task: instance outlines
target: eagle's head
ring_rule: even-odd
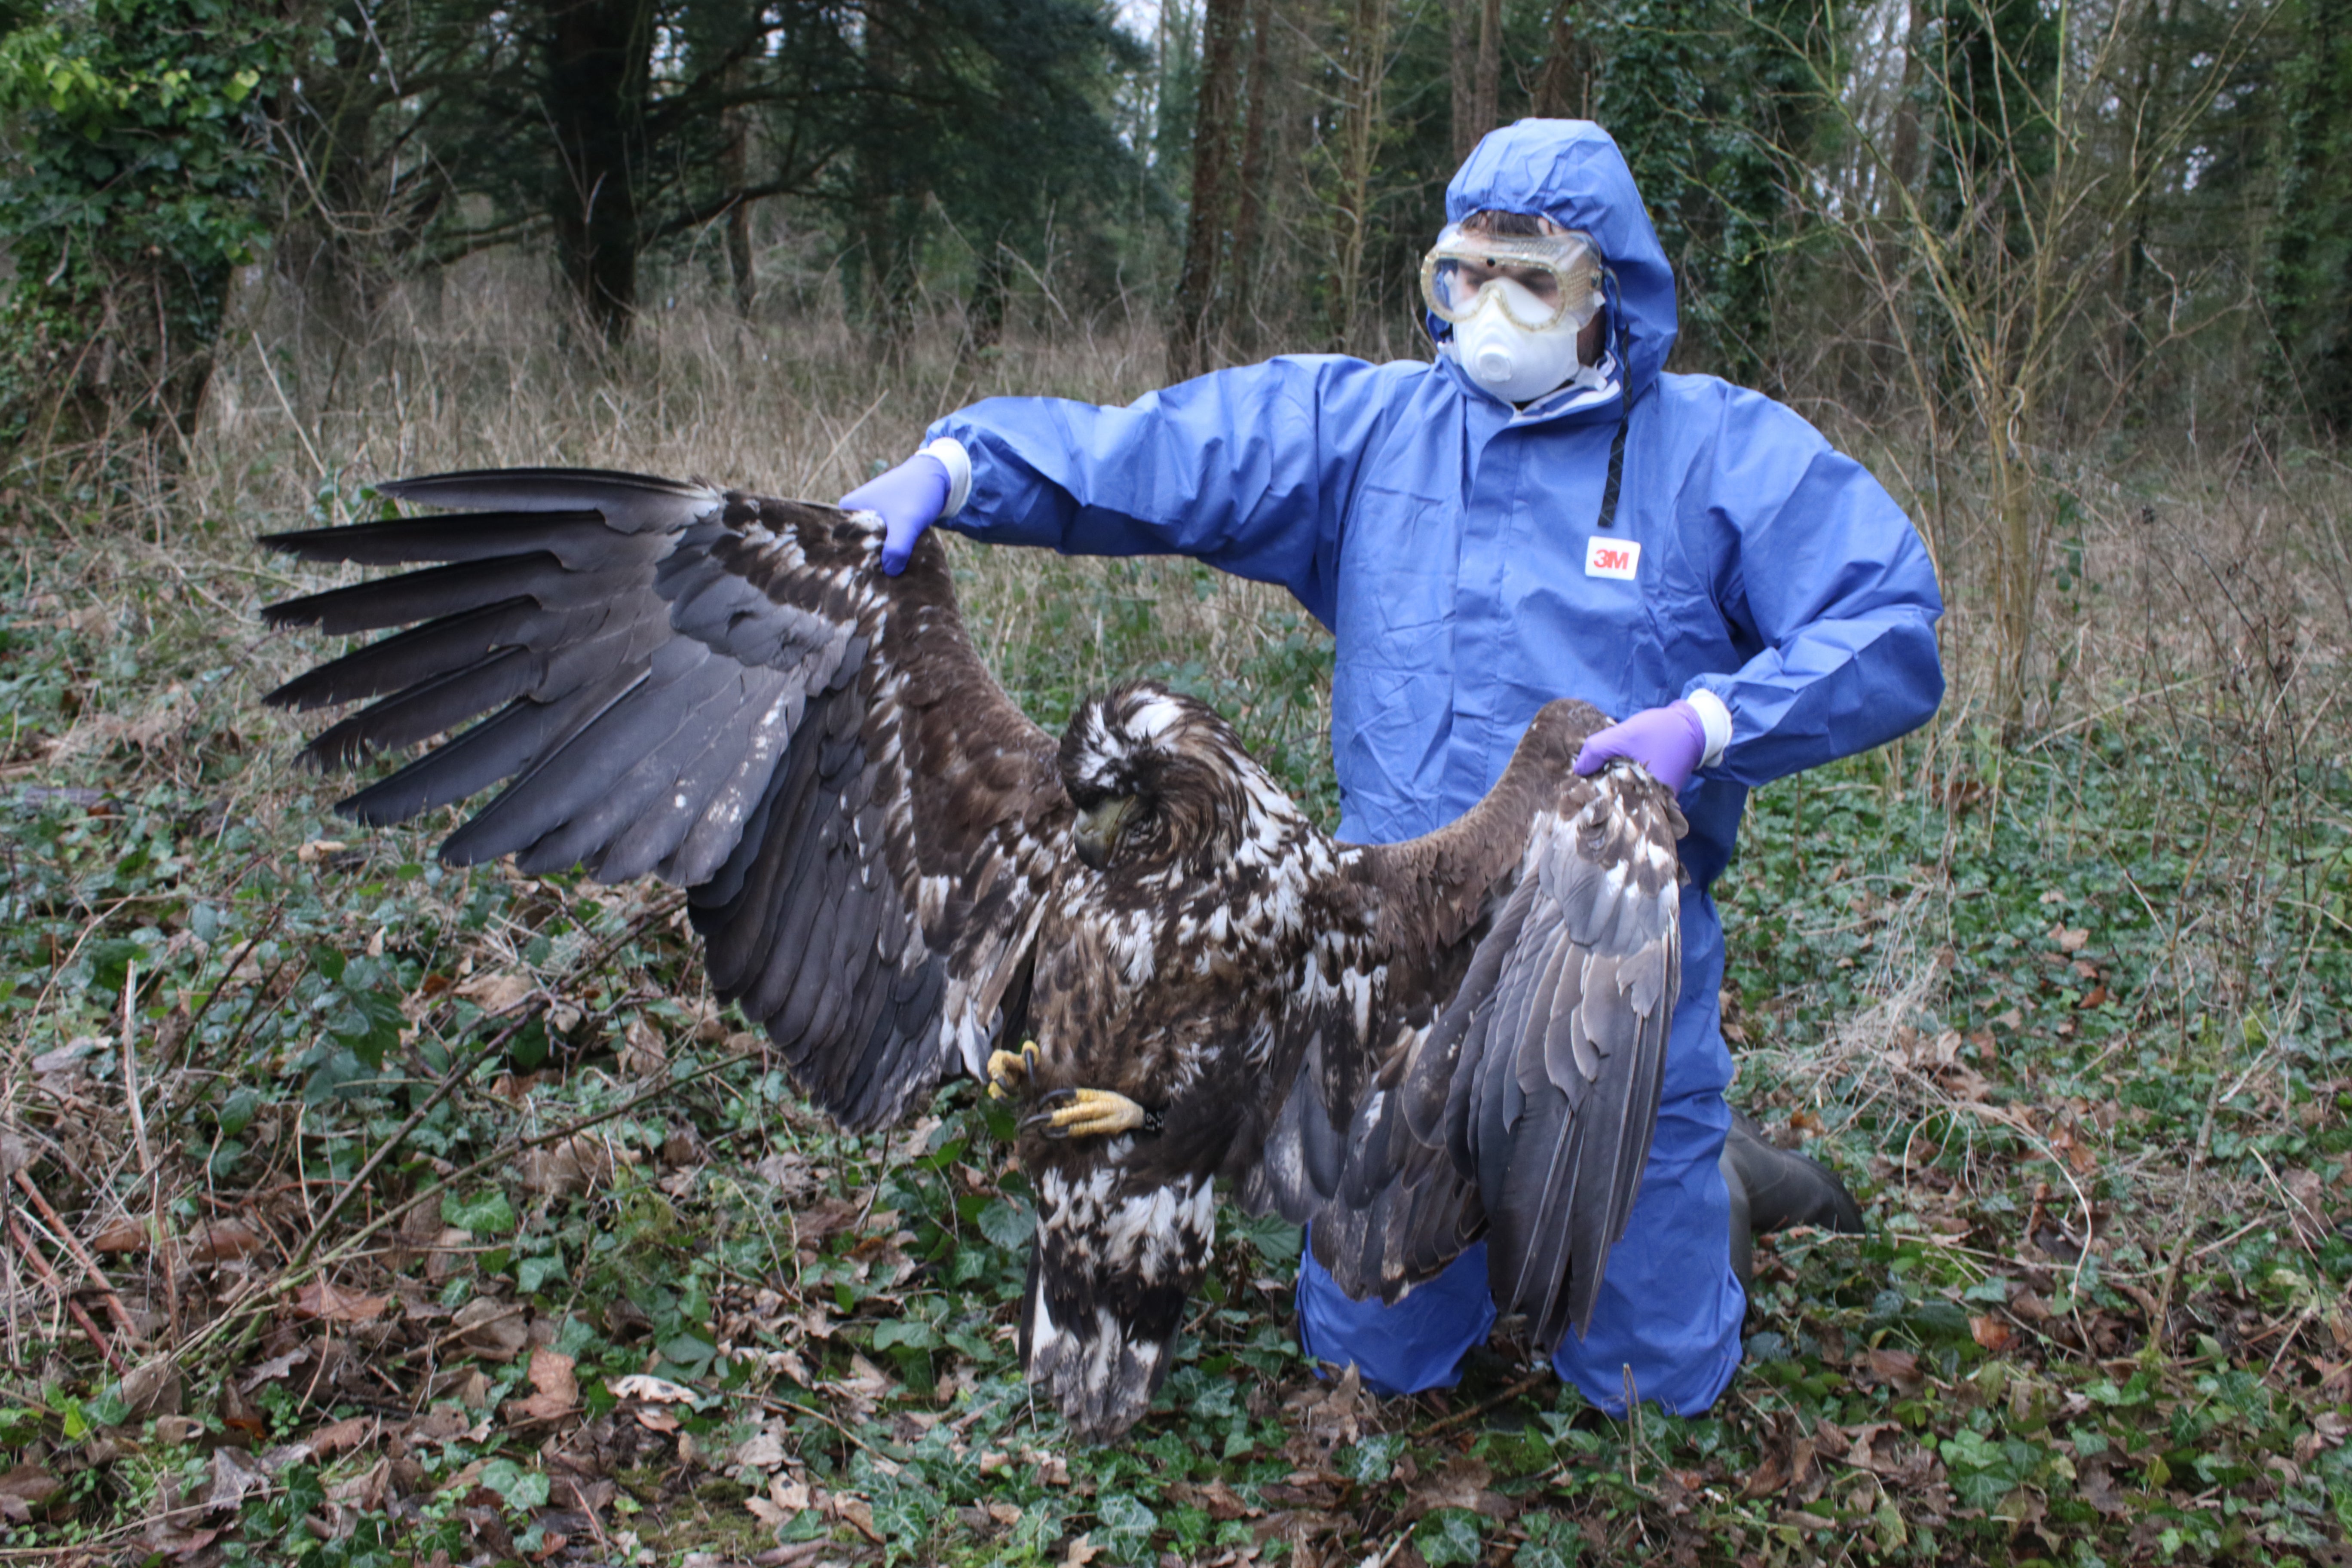
[[[1066,730],[1057,759],[1063,785],[1079,813],[1073,837],[1081,859],[1097,869],[1129,868],[1148,871],[1181,864],[1201,875],[1231,858],[1243,843],[1264,833],[1267,816],[1296,815],[1288,800],[1248,753],[1229,725],[1204,703],[1150,681],[1129,682],[1081,703]]]

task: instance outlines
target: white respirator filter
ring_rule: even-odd
[[[1540,331],[1529,331],[1516,319],[1508,294],[1526,292],[1514,282],[1499,281],[1483,291],[1492,297],[1466,321],[1455,324],[1453,340],[1455,355],[1475,383],[1502,400],[1516,404],[1525,403],[1559,387],[1580,369],[1578,348],[1580,324],[1567,317]],[[1528,311],[1541,310],[1528,298]]]

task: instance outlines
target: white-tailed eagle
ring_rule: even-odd
[[[503,785],[440,849],[457,866],[510,855],[529,872],[580,867],[606,882],[651,875],[687,888],[714,987],[768,1033],[804,1091],[847,1128],[873,1130],[923,1106],[946,1074],[968,1074],[1025,1100],[1020,1154],[1034,1181],[1038,1217],[1019,1331],[1024,1366],[1085,1438],[1115,1438],[1144,1413],[1211,1252],[1215,1180],[1229,1178],[1246,1205],[1310,1225],[1314,1254],[1351,1294],[1395,1299],[1486,1237],[1493,1299],[1547,1343],[1589,1321],[1609,1247],[1622,1233],[1652,1137],[1679,968],[1677,807],[1650,775],[1622,763],[1584,779],[1570,764],[1602,714],[1570,700],[1542,709],[1487,798],[1446,829],[1393,846],[1335,844],[1303,816],[1213,710],[1142,682],[1082,702],[1058,742],[1021,713],[983,666],[961,624],[941,542],[926,535],[902,576],[884,575],[871,516],[622,473],[523,469],[442,475],[383,487],[440,513],[272,536],[267,544],[308,561],[430,566],[272,605],[268,622],[341,635],[401,629],[287,683],[268,700],[299,710],[362,702],[305,751],[329,770],[461,731],[341,805],[358,822],[388,825]]]

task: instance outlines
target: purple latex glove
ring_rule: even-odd
[[[919,453],[842,497],[836,504],[845,510],[870,510],[879,515],[887,525],[881,561],[886,574],[896,575],[903,572],[916,542],[943,511],[951,488],[949,472],[940,458]]]
[[[1624,758],[1640,763],[1669,789],[1679,795],[1705,754],[1706,741],[1704,723],[1698,711],[1687,701],[1680,700],[1646,710],[1588,737],[1572,767],[1580,776],[1597,773],[1609,762]]]

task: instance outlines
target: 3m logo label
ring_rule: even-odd
[[[1635,578],[1641,549],[1639,542],[1596,535],[1589,538],[1585,570],[1588,576],[1632,581]]]

